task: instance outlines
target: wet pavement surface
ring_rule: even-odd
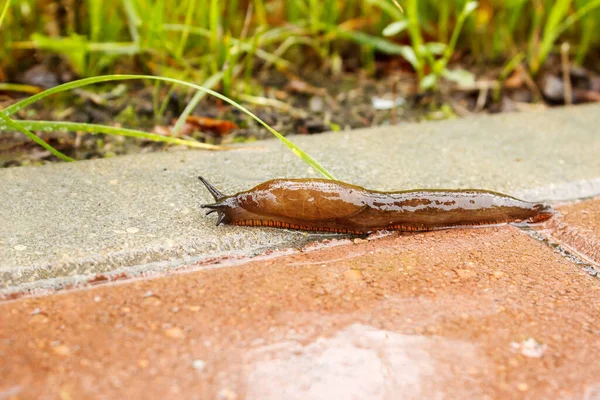
[[[183,152],[0,171],[0,223],[0,399],[156,398],[229,399],[559,399],[600,400],[600,197],[577,200],[600,192],[599,137],[596,133],[600,109],[597,105],[529,115],[509,115],[402,127],[352,133],[361,146],[348,145],[345,132],[299,139],[301,145],[322,160],[339,163],[338,178],[381,190],[415,187],[488,187],[531,200],[563,201],[555,217],[531,230],[508,226],[408,234],[378,234],[365,239],[342,237],[331,239],[283,230],[224,226],[214,227],[214,218],[204,218],[198,205],[210,197],[196,179],[198,171],[209,170],[216,185],[228,193],[248,188],[267,177],[247,176],[245,165],[259,164],[276,176],[311,176],[304,165],[269,142],[261,149],[224,153]],[[390,158],[390,168],[372,162]]]
[[[290,255],[267,258],[242,264],[64,292],[51,296],[31,297],[0,303],[0,359],[11,361],[0,363],[0,394],[5,398],[114,398],[119,397],[225,399],[397,399],[448,398],[525,398],[598,399],[600,386],[600,282],[550,246],[513,226],[465,230],[461,229],[406,235],[395,233],[385,237],[336,241],[325,247],[311,246]]]

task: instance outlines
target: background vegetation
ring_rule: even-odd
[[[44,141],[36,132],[68,131],[118,135],[214,150],[216,141],[178,135],[205,94],[212,94],[253,118],[326,176],[324,170],[261,119],[233,101],[288,110],[290,105],[276,99],[262,97],[261,82],[256,78],[261,71],[283,71],[292,76],[311,70],[334,77],[346,74],[375,75],[379,60],[396,60],[393,65],[413,75],[418,92],[434,92],[444,80],[480,90],[475,109],[481,110],[493,86],[496,100],[503,83],[517,67],[535,99],[543,97],[535,82],[553,62],[547,62],[552,53],[560,53],[563,74],[559,81],[560,101],[571,101],[570,64],[585,66],[584,70],[599,73],[600,50],[600,0],[228,0],[57,0],[0,0],[0,93],[38,93],[41,89],[83,78],[89,79],[65,85],[17,103],[11,97],[0,113],[0,131],[18,131],[47,150],[47,154],[66,160],[73,159]],[[163,117],[169,101],[178,89],[191,90],[185,108],[175,110],[178,120],[162,134],[91,123],[95,118],[73,121],[43,121],[34,113],[24,114],[22,108],[50,94],[81,87],[85,84],[118,80],[120,77],[102,75],[131,73],[146,76],[146,81],[154,85],[152,109],[156,124],[168,124]],[[126,91],[117,88],[101,96],[85,92],[83,97],[102,107],[111,98],[127,98]],[[77,153],[78,137],[72,135],[67,138],[54,139],[72,155]],[[476,86],[475,71],[493,71],[492,86]],[[324,88],[304,86],[304,92],[327,94]],[[51,71],[56,81],[44,82],[42,71]],[[585,92],[585,98],[597,102],[600,96],[592,91]],[[121,103],[119,117],[134,109]],[[336,123],[325,123],[325,128],[335,129]],[[100,139],[96,147],[107,147]]]
[[[58,54],[68,60],[76,75],[82,77],[131,70],[203,83],[210,88],[221,82],[225,95],[231,95],[233,75],[243,76],[247,88],[253,69],[258,67],[293,68],[307,64],[315,64],[334,75],[355,66],[372,71],[376,53],[396,55],[403,58],[413,66],[424,88],[433,87],[440,76],[458,80],[469,76],[454,73],[446,66],[458,56],[468,55],[470,62],[484,64],[524,60],[533,75],[538,73],[550,53],[563,41],[571,42],[571,56],[580,65],[599,48],[600,0],[489,0],[479,1],[399,0],[403,12],[390,0],[184,0],[175,2],[163,0],[89,0],[85,1],[3,0],[7,13],[0,32],[0,66],[6,71],[17,68],[22,70],[30,49],[42,50],[46,54]]]

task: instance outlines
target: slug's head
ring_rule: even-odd
[[[199,180],[204,184],[215,200],[215,203],[211,204],[204,204],[200,207],[210,209],[206,212],[206,216],[217,211],[218,215],[216,224],[217,226],[224,222],[226,224],[231,222],[231,217],[233,212],[236,207],[235,202],[235,198],[223,194],[210,183],[201,176],[198,176]]]

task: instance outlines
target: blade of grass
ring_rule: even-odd
[[[3,8],[2,13],[0,16],[0,28],[1,28],[5,17],[7,14],[8,10],[10,6],[11,0],[7,0]]]
[[[187,44],[189,33],[189,29],[182,32],[177,48],[176,53],[178,57],[182,57],[185,48]],[[195,11],[195,6],[197,2],[193,0],[189,0],[185,20],[185,26],[191,25],[193,16]]]
[[[217,92],[201,86],[187,82],[172,78],[148,75],[106,75],[97,77],[87,78],[63,84],[49,89],[43,92],[22,100],[4,109],[2,117],[8,116],[41,99],[53,94],[80,87],[92,84],[111,81],[124,80],[138,80],[142,79],[153,80],[160,80],[165,82],[176,83],[210,94],[237,108],[255,120],[275,136],[297,156],[324,176],[330,179],[335,179],[331,173],[330,173],[315,160],[297,146],[274,129],[253,113],[241,105]]]
[[[576,52],[575,63],[579,65],[582,65],[585,58],[591,48],[592,42],[596,35],[596,31],[597,25],[600,20],[600,13],[597,13],[597,16],[593,15],[587,15],[583,18],[581,22],[581,38]]]
[[[54,148],[36,135],[32,132],[24,127],[18,122],[12,119],[4,112],[0,110],[0,120],[2,120],[6,126],[22,133],[30,139],[52,153],[54,155],[64,161],[70,162],[75,160],[69,157],[58,150]]]
[[[254,0],[254,6],[256,10],[256,14],[258,23],[260,25],[267,25],[267,15],[265,7],[263,0]]]
[[[209,12],[209,25],[211,34],[209,40],[209,45],[212,55],[212,59],[211,66],[213,74],[216,74],[219,70],[221,66],[221,61],[223,61],[220,56],[222,51],[220,17],[220,4],[219,0],[211,0]]]
[[[188,147],[209,150],[222,150],[227,149],[227,147],[198,142],[191,140],[181,139],[132,129],[94,124],[57,121],[23,120],[19,120],[18,122],[29,129],[36,130],[48,129],[73,132],[78,131],[96,134],[100,133],[118,136],[124,136],[150,140],[160,142],[177,145],[183,145]]]
[[[421,33],[419,21],[419,8],[418,10],[419,0],[407,0],[407,17],[409,22],[408,29],[411,40],[412,48],[415,58],[415,63],[413,66],[417,73],[420,82],[424,77],[424,61],[421,52],[420,52],[424,42],[423,37]]]
[[[330,26],[327,30],[339,37],[354,41],[360,44],[370,46],[377,50],[387,54],[403,56],[407,61],[413,65],[416,69],[418,65],[418,61],[415,54],[410,46],[400,45],[386,39],[372,35],[359,31],[353,31],[342,29],[336,26]]]
[[[246,41],[242,41],[236,38],[230,37],[231,44],[246,52],[253,52],[257,57],[261,58],[270,63],[273,63],[279,67],[284,68],[288,68],[292,66],[292,63],[274,55],[253,45],[252,43],[247,43]],[[210,38],[211,32],[207,29],[199,27],[189,26],[178,24],[165,24],[164,29],[168,31],[183,31],[188,30],[190,34],[202,36],[206,38]],[[264,45],[265,43],[259,43]],[[274,39],[269,40],[273,41]]]
[[[556,31],[557,37],[563,33],[576,22],[581,18],[596,8],[600,7],[600,0],[592,0],[588,2],[574,13],[561,22]]]
[[[188,103],[176,122],[173,129],[173,133],[177,134],[181,128],[185,123],[187,118],[193,111],[197,106],[200,101],[206,96],[207,92],[201,91],[197,91],[192,98]],[[217,85],[221,80],[223,76],[223,71],[220,71],[210,77],[204,82],[203,86],[209,89],[211,89]]]
[[[366,4],[374,5],[378,7],[383,11],[389,16],[395,20],[401,20],[405,17],[400,9],[395,5],[391,2],[387,0],[366,0]]]
[[[542,39],[535,62],[532,66],[532,73],[535,75],[545,61],[560,33],[559,30],[559,25],[568,13],[572,0],[556,0],[553,4],[549,15],[547,19],[543,30]]]
[[[138,14],[132,1],[133,0],[122,0],[125,11],[127,18],[127,25],[129,29],[130,35],[133,42],[139,45],[140,41],[140,36],[138,28],[142,25],[142,21]]]
[[[3,83],[0,83],[0,91],[11,91],[27,93],[34,94],[41,92],[42,90],[40,87],[26,84]]]
[[[460,14],[459,15],[456,23],[449,43],[445,50],[443,59],[444,67],[445,68],[450,58],[454,52],[462,27],[467,18],[478,6],[478,1],[468,1],[464,6]]]

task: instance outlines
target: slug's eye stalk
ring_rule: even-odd
[[[217,189],[211,184],[202,177],[198,176],[199,180],[204,184],[214,198],[217,203],[211,204],[205,204],[200,206],[203,208],[207,208],[210,210],[206,212],[206,216],[217,211],[218,216],[216,224],[217,226],[226,221],[226,215],[224,211],[227,206],[219,202],[227,197]]]
[[[217,189],[210,183],[207,181],[201,176],[197,177],[206,187],[217,202],[222,199],[226,197],[226,196]]]

